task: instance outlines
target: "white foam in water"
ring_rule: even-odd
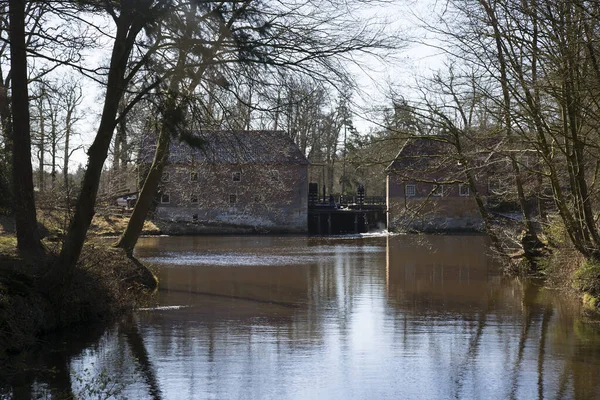
[[[177,306],[161,306],[145,308],[140,308],[137,310],[144,311],[152,311],[171,310],[176,310],[190,307],[191,306],[184,305],[181,305]]]
[[[302,264],[317,261],[318,257],[314,255],[297,255],[293,256],[275,255],[267,255],[269,256],[240,253],[208,254],[190,253],[167,253],[164,257],[159,257],[147,258],[146,260],[152,263],[174,265],[200,265],[223,266],[249,266],[272,265],[283,265]]]
[[[345,234],[335,235],[323,236],[323,238],[340,239],[351,239],[372,238],[383,237],[401,235],[398,233],[388,232],[385,228],[384,230],[372,231],[366,233],[350,234]]]
[[[373,231],[365,233],[360,234],[361,237],[380,237],[395,236],[400,235],[400,233],[388,232],[386,228],[382,230],[378,231]]]
[[[340,253],[347,254],[354,253],[359,254],[385,251],[385,248],[380,246],[319,246],[308,249],[309,253],[266,254],[255,254],[238,252],[222,253],[171,252],[167,252],[158,257],[154,257],[144,258],[144,260],[155,264],[185,266],[270,266],[293,265],[304,265],[322,261],[324,256],[329,256],[333,257]]]

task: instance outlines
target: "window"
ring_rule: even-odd
[[[197,204],[198,202],[198,195],[196,194],[191,194],[190,199],[191,203],[193,204]]]
[[[241,172],[233,172],[232,175],[232,181],[235,182],[241,182]]]
[[[443,185],[439,184],[440,185],[436,185],[434,184],[432,195],[438,197],[442,197],[443,195]]]
[[[406,184],[405,187],[405,191],[406,197],[412,197],[416,196],[416,185],[414,184]]]
[[[190,175],[190,181],[193,182],[197,182],[198,180],[198,173],[196,172],[191,172]]]
[[[161,180],[163,182],[169,182],[170,178],[170,173],[168,172],[163,172]]]
[[[164,204],[169,204],[170,202],[170,195],[168,194],[162,194],[161,197],[161,203]]]
[[[459,189],[459,196],[466,197],[468,197],[470,194],[470,189],[468,185],[464,184],[460,184],[458,185]]]
[[[237,201],[237,195],[235,194],[230,194],[229,197],[229,204],[235,204]]]
[[[192,216],[192,220],[195,222],[199,221],[198,220],[198,214],[193,214]]]

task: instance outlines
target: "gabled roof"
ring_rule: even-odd
[[[437,171],[444,171],[452,173],[456,173],[458,169],[457,166],[456,152],[454,146],[442,138],[429,137],[418,137],[407,139],[392,163],[387,168],[387,172],[414,173],[430,174]]]
[[[290,137],[282,131],[261,130],[251,131],[217,130],[195,132],[192,136],[205,142],[204,146],[200,149],[193,148],[184,141],[173,140],[170,147],[169,163],[182,163],[199,162],[229,164],[286,164],[305,165],[309,163],[304,155]],[[151,162],[154,154],[155,144],[142,147],[142,162]]]
[[[387,173],[403,176],[408,179],[421,180],[455,180],[464,177],[464,166],[460,164],[456,148],[449,137],[439,136],[411,137],[405,142],[394,160],[386,169]],[[479,139],[477,143],[464,140],[462,144],[463,148],[463,153],[469,160],[469,168],[476,173],[481,171],[495,159],[507,157],[499,150],[502,143],[501,139],[497,137]]]

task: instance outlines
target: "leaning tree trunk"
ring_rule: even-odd
[[[132,214],[125,231],[115,245],[115,247],[123,248],[129,256],[133,256],[133,251],[139,237],[143,229],[143,225],[150,209],[161,179],[164,166],[168,158],[171,137],[174,133],[174,121],[170,121],[166,120],[167,116],[174,114],[174,110],[178,107],[177,93],[182,76],[181,73],[184,66],[185,58],[185,52],[182,53],[175,68],[176,73],[173,77],[169,87],[162,121],[154,157],[150,170],[145,179]],[[204,67],[192,85],[197,84],[200,75],[204,72]]]
[[[169,149],[171,138],[175,133],[176,121],[168,120],[169,116],[175,115],[179,104],[178,94],[182,80],[188,54],[188,49],[180,49],[179,57],[177,63],[173,69],[174,73],[169,84],[167,96],[162,119],[160,132],[152,165],[142,187],[132,214],[125,231],[114,247],[123,248],[129,256],[133,256],[133,250],[142,231],[144,223],[159,185],[164,167],[169,155]],[[192,93],[200,82],[209,64],[214,58],[216,51],[220,49],[220,45],[227,35],[224,30],[209,54],[203,54],[206,58],[193,75],[194,77],[187,87],[187,92]]]
[[[117,247],[123,248],[129,256],[133,256],[133,251],[139,237],[143,229],[143,225],[159,185],[166,160],[168,158],[170,142],[170,133],[163,127],[160,132],[153,162],[149,172],[145,179],[141,191],[126,229],[123,234],[115,245]]]
[[[534,270],[536,269],[536,260],[542,250],[545,246],[538,237],[532,222],[531,214],[527,206],[526,198],[524,193],[523,184],[520,166],[513,156],[510,157],[513,171],[515,175],[515,179],[517,191],[517,196],[523,219],[524,234],[521,240],[521,246],[524,252],[524,256],[529,262]],[[511,100],[510,92],[508,84],[507,62],[502,41],[502,37],[495,12],[490,4],[485,0],[480,0],[480,4],[483,6],[492,26],[494,32],[500,75],[500,80],[503,96],[502,112],[506,131],[506,136],[509,140],[509,144],[512,137],[512,119],[510,114]]]
[[[13,188],[15,200],[14,204],[17,238],[17,247],[19,252],[24,255],[35,256],[42,256],[44,251],[37,228],[37,223],[33,184],[33,173],[31,159],[31,151],[30,122],[27,79],[27,64],[25,42],[25,0],[10,0],[9,4],[10,22],[9,21],[12,85],[13,144],[12,161]]]
[[[83,180],[74,215],[68,230],[67,235],[59,256],[55,264],[58,280],[56,284],[63,287],[67,285],[83,248],[85,238],[95,212],[94,208],[102,170],[114,132],[119,103],[123,95],[126,83],[125,78],[128,60],[138,34],[142,27],[141,23],[134,23],[135,13],[131,11],[121,10],[112,52],[106,89],[105,101],[99,128],[94,141],[88,151],[88,163]]]

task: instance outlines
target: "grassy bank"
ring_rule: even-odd
[[[153,274],[137,260],[128,258],[122,250],[113,248],[105,244],[91,242],[86,245],[74,273],[71,284],[65,296],[59,296],[47,288],[48,275],[55,257],[52,249],[46,259],[34,262],[18,257],[15,249],[16,241],[15,236],[0,235],[0,359],[10,353],[18,352],[35,344],[39,337],[45,333],[65,329],[74,325],[98,321],[109,321],[147,300],[151,292],[155,290],[157,282]],[[47,243],[51,249],[52,243]]]
[[[600,260],[590,260],[585,258],[573,245],[560,219],[556,217],[545,228],[542,237],[547,246],[547,250],[537,263],[537,274],[544,278],[546,286],[556,289],[581,298],[585,309],[596,313],[600,312]]]
[[[129,215],[106,211],[98,212],[94,217],[87,235],[91,237],[98,236],[118,236],[124,232],[129,220]],[[37,212],[37,218],[44,236],[57,237],[62,237],[66,231],[68,226],[69,218],[64,211],[53,209],[39,209]],[[0,235],[9,235],[15,233],[14,219],[0,213]],[[144,224],[142,234],[147,235],[159,234],[160,230],[155,224],[147,220]]]

